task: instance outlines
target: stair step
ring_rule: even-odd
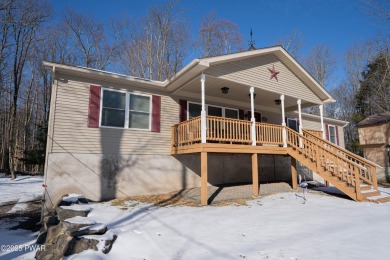
[[[371,200],[371,201],[379,203],[385,203],[390,202],[390,196],[386,197],[383,197],[375,200]]]
[[[361,193],[363,198],[367,199],[368,197],[379,196],[381,194],[379,190],[368,190],[366,191],[362,191]]]
[[[370,190],[372,189],[372,186],[370,185],[365,184],[361,184],[360,187],[361,191]]]

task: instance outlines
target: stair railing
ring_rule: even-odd
[[[287,144],[306,158],[314,163],[315,163],[318,173],[322,169],[329,171],[332,175],[337,177],[341,180],[346,181],[350,186],[354,186],[356,193],[356,199],[361,201],[360,185],[362,181],[371,185],[375,186],[373,178],[367,178],[364,172],[365,170],[362,166],[330,150],[314,141],[306,136],[303,136],[290,128],[286,127],[287,137]],[[300,138],[302,144],[300,147]]]
[[[362,169],[361,173],[364,178],[373,181],[373,186],[377,191],[377,183],[376,168],[382,168],[382,167],[372,162],[353,153],[347,150],[336,145],[329,141],[317,136],[306,130],[303,130],[303,135],[307,138],[318,144],[319,146],[324,147],[328,150],[346,159],[359,165]]]

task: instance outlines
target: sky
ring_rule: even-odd
[[[320,44],[330,45],[336,56],[337,67],[329,87],[333,87],[341,82],[344,76],[343,56],[347,49],[355,43],[376,37],[386,29],[368,13],[367,6],[363,4],[361,0],[270,0],[243,0],[239,1],[227,0],[182,0],[179,6],[185,10],[194,37],[196,37],[202,19],[213,10],[217,17],[227,19],[238,25],[240,31],[243,36],[245,46],[249,41],[249,32],[252,27],[255,47],[260,48],[275,45],[275,41],[295,31],[300,33],[304,44],[301,50],[301,56],[305,56],[311,49]],[[113,17],[124,15],[131,17],[144,17],[150,6],[166,2],[162,0],[145,0],[141,1],[121,0],[110,1],[96,0],[51,0],[56,17],[60,17],[62,12],[67,8],[73,9],[86,15],[91,15],[105,21]],[[197,57],[195,52],[190,52],[187,62]]]

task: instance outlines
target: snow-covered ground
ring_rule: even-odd
[[[161,208],[139,203],[130,203],[127,211],[106,203],[96,203],[84,205],[93,209],[88,216],[93,222],[106,224],[109,228],[108,235],[116,234],[118,237],[108,255],[90,250],[66,259],[237,259],[389,259],[390,252],[388,244],[390,237],[390,204],[357,203],[346,199],[309,192],[305,205],[294,193],[281,193],[250,201],[247,206],[168,207]],[[0,222],[0,244],[19,243],[29,244],[32,240],[30,233],[18,235],[16,231],[4,230]],[[0,252],[0,258],[10,256],[28,259],[34,254],[12,255],[6,252]],[[390,188],[383,190],[390,193]],[[8,236],[13,238],[8,241]]]
[[[0,211],[1,213],[15,213],[24,211],[28,205],[26,202],[37,200],[42,195],[43,191],[42,185],[43,183],[43,177],[39,176],[31,177],[33,176],[17,176],[16,180],[11,180],[3,174],[0,173],[0,209],[6,209],[7,212]],[[16,218],[14,219],[4,219],[0,220],[0,259],[34,259],[35,254],[33,249],[29,247],[35,243],[37,234],[30,231],[21,229],[15,230],[11,230],[9,229],[19,224],[25,218]]]
[[[4,260],[23,259],[35,259],[35,255],[36,245],[35,243],[38,232],[32,232],[28,230],[21,229],[13,230],[9,229],[16,226],[19,222],[25,220],[22,218],[11,219],[4,220],[0,220],[0,259]]]
[[[20,176],[18,175],[16,179],[12,180],[8,177],[6,177],[2,174],[0,174],[0,206],[12,203],[16,203],[19,202],[19,204],[16,204],[13,210],[15,211],[22,210],[27,204],[23,202],[33,201],[40,197],[43,193],[43,189],[41,185],[43,184],[43,176]]]
[[[282,193],[251,201],[248,206],[204,207],[199,208],[187,207],[174,207],[158,208],[142,204],[138,205],[130,211],[125,211],[107,204],[98,204],[88,205],[94,209],[88,216],[97,222],[106,224],[112,232],[119,236],[108,255],[93,251],[84,252],[69,259],[96,259],[100,257],[106,259],[269,259],[389,259],[390,253],[388,243],[390,236],[390,203],[386,204],[358,203],[340,198],[309,193],[305,204],[292,193]]]

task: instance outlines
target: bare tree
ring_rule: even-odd
[[[215,12],[210,12],[203,20],[198,34],[199,40],[197,44],[200,49],[201,55],[205,57],[226,54],[242,50],[243,48],[242,36],[239,31],[237,25],[230,21],[226,19],[217,19]]]
[[[390,5],[389,1],[383,0],[362,0],[363,7],[366,12],[372,16],[379,19],[379,20],[387,22],[390,20]]]
[[[300,55],[299,54],[300,50],[303,46],[302,34],[301,33],[297,31],[293,31],[293,32],[289,34],[284,37],[277,40],[276,43],[280,45],[293,57],[298,60]]]
[[[321,85],[326,88],[328,83],[329,78],[335,69],[335,56],[332,51],[330,47],[326,45],[318,45],[309,52],[308,56],[303,59],[303,63],[305,67],[309,72],[319,83]]]
[[[17,128],[19,96],[19,92],[23,82],[23,77],[25,66],[30,54],[32,44],[35,39],[37,30],[46,19],[50,13],[50,9],[46,2],[37,0],[30,1],[26,0],[20,0],[10,3],[6,8],[10,15],[11,22],[10,33],[12,36],[10,44],[10,55],[11,67],[10,71],[12,76],[12,88],[10,92],[12,96],[10,106],[8,128],[8,135],[9,141],[8,145],[9,161],[9,167],[12,178],[16,178],[15,171],[15,151],[18,134]]]
[[[92,17],[87,17],[81,14],[71,10],[68,10],[64,16],[64,26],[67,27],[61,30],[66,31],[70,31],[74,41],[73,46],[79,53],[74,55],[81,58],[80,62],[81,62],[87,67],[103,70],[112,63],[114,58],[116,57],[118,48],[120,47],[118,39],[118,33],[116,30],[115,24],[112,22],[107,26]]]
[[[123,35],[123,42],[124,46],[123,51],[120,56],[125,67],[125,72],[129,73],[134,76],[158,80],[164,80],[170,77],[178,71],[183,65],[188,47],[189,29],[186,20],[183,16],[183,11],[177,7],[177,1],[170,1],[165,4],[160,6],[153,6],[148,13],[147,17],[141,21],[137,20],[126,21],[128,30]]]

